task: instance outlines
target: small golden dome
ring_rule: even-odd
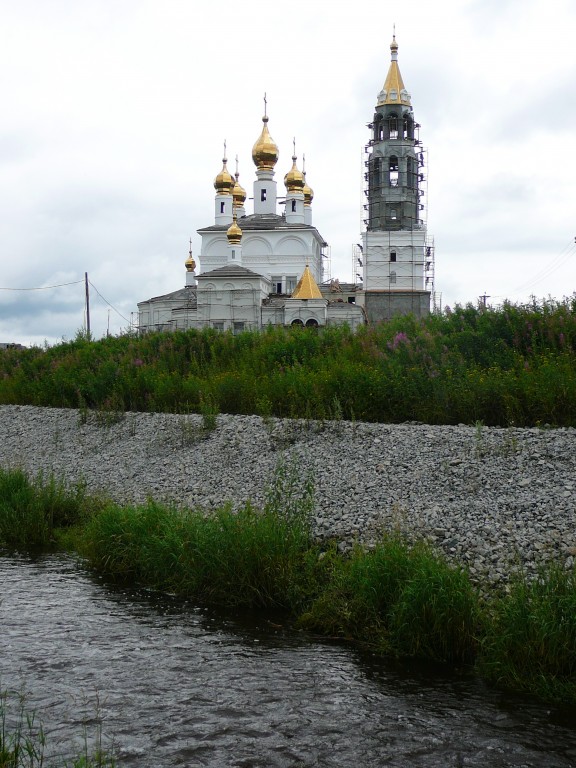
[[[235,183],[233,189],[233,208],[243,207],[245,201],[247,196],[245,189],[240,185],[239,180],[239,175],[237,172],[235,175]]]
[[[237,223],[237,219],[236,214],[234,214],[232,223],[227,231],[227,237],[229,244],[234,245],[240,244],[243,234],[241,229]]]
[[[187,272],[193,272],[196,266],[196,263],[192,255],[192,240],[190,237],[190,246],[188,259],[185,261],[185,265]]]
[[[304,185],[302,190],[304,195],[304,205],[310,206],[314,197],[313,189],[307,184],[306,179],[306,172],[303,172],[304,180]]]
[[[302,172],[304,183],[302,190],[304,197],[304,206],[310,206],[314,197],[314,194],[312,189],[308,184],[306,180],[305,160],[305,156],[303,153],[302,161],[303,167]]]
[[[277,146],[271,137],[267,128],[268,118],[265,114],[262,119],[263,125],[261,135],[255,143],[252,150],[252,158],[258,170],[273,170],[278,160],[279,155],[279,151]]]
[[[292,155],[293,164],[291,170],[285,175],[284,180],[287,192],[298,192],[303,190],[305,180],[302,172],[296,167],[296,156]]]
[[[219,174],[216,177],[214,181],[214,187],[218,194],[227,195],[231,194],[235,184],[234,179],[228,171],[227,166],[227,160],[225,156],[223,159],[223,167]]]

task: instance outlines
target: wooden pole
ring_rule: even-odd
[[[87,335],[90,339],[91,328],[90,330],[90,306],[89,291],[88,274],[89,273],[85,272],[85,291],[86,313],[86,323]]]

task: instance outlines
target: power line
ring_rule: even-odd
[[[67,283],[49,286],[36,287],[30,288],[0,288],[0,290],[7,291],[35,291],[51,289],[73,285],[79,284],[83,282],[83,280],[79,280],[77,281],[69,282]]]
[[[514,294],[521,292],[535,286],[560,268],[574,254],[575,248],[575,242],[573,241],[563,248],[561,252],[548,264],[542,269],[511,292]]]
[[[115,307],[104,297],[102,295],[90,280],[89,282],[90,286],[91,286],[102,300],[121,317],[125,321],[130,324],[130,320],[129,320]]]

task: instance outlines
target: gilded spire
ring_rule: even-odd
[[[223,166],[221,171],[216,177],[214,181],[214,186],[218,194],[227,195],[231,194],[234,186],[234,180],[228,171],[227,167],[226,148],[226,141],[224,141],[224,147]]]
[[[306,265],[305,269],[291,297],[294,299],[323,299],[322,295],[308,265]]]
[[[264,98],[265,111],[262,119],[263,127],[260,136],[253,146],[252,153],[253,160],[258,170],[273,170],[278,160],[279,155],[279,151],[277,146],[271,137],[268,130],[267,102],[265,93]]]
[[[394,32],[392,41],[390,45],[391,55],[391,61],[387,76],[382,90],[378,96],[378,105],[391,104],[403,104],[410,105],[410,95],[404,85],[398,64],[398,45],[396,41],[394,27]]]

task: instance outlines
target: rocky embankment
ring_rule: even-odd
[[[89,412],[24,406],[0,406],[0,465],[85,482],[91,492],[101,492],[119,501],[144,501],[148,496],[189,506],[215,507],[228,500],[237,505],[248,499],[261,503],[269,486],[276,482],[278,462],[295,469],[301,482],[312,478],[315,488],[314,530],[318,537],[336,537],[344,551],[355,539],[371,543],[383,530],[400,530],[412,539],[425,538],[454,561],[464,563],[477,581],[505,582],[512,569],[521,564],[533,572],[544,561],[556,559],[567,568],[574,567],[576,555],[576,429],[532,429],[406,424],[395,425],[343,422],[313,422],[218,415],[214,429],[206,428],[203,417],[159,414]]]

